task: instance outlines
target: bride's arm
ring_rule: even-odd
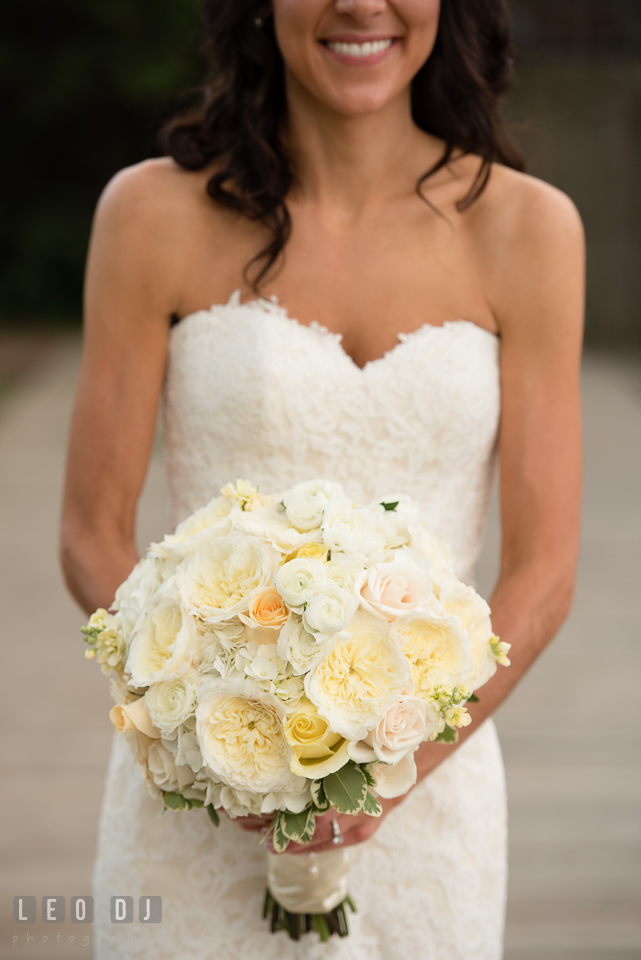
[[[180,266],[172,232],[162,226],[171,223],[171,191],[167,189],[167,177],[159,165],[148,164],[122,172],[106,189],[97,209],[90,247],[85,294],[85,332],[83,358],[71,429],[61,535],[61,561],[69,590],[86,612],[111,605],[116,587],[126,578],[137,560],[134,536],[136,507],[149,463],[166,360],[169,319]]]
[[[415,754],[420,781],[464,743],[499,706],[557,632],[569,612],[572,600],[579,541],[581,485],[581,439],[579,379],[583,317],[584,251],[582,226],[573,205],[561,193],[530,179],[517,182],[514,197],[508,195],[502,232],[504,244],[492,242],[493,258],[485,267],[492,275],[493,308],[500,325],[502,409],[500,432],[500,465],[502,544],[501,571],[491,602],[493,628],[500,637],[511,644],[511,668],[499,668],[494,678],[479,690],[479,703],[468,706],[474,722],[462,730],[457,745],[424,743]],[[381,823],[365,815],[333,817],[338,819],[347,844],[365,841]],[[290,846],[290,850],[331,849],[330,814],[318,826],[315,841],[305,848]],[[383,800],[384,814],[404,800]]]

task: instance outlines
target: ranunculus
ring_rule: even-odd
[[[178,726],[195,712],[196,700],[199,678],[195,671],[191,670],[186,674],[171,681],[161,682],[151,685],[145,695],[145,706],[152,721],[165,739],[174,737]]]
[[[267,628],[274,634],[270,642],[276,642],[279,632],[289,616],[289,611],[275,586],[271,585],[253,594],[250,598],[247,612],[239,615],[241,621],[250,627]]]
[[[359,564],[353,564],[337,563],[333,561],[329,561],[326,565],[326,573],[329,580],[335,582],[344,590],[354,593],[356,583],[363,573],[363,567]]]
[[[398,617],[416,610],[427,610],[434,601],[431,582],[428,576],[415,566],[403,561],[394,561],[372,565],[362,576],[362,583],[356,585],[359,590],[361,606],[375,617],[391,622]]]
[[[325,510],[321,531],[324,543],[331,549],[333,558],[343,557],[350,563],[364,563],[375,562],[385,549],[385,538],[377,528],[375,515],[368,508],[356,507],[348,498],[338,498],[330,502]]]
[[[178,588],[188,611],[206,623],[216,623],[230,619],[238,614],[246,612],[252,595],[270,585],[278,555],[270,546],[258,542],[256,538],[236,533],[215,539],[188,556],[178,569],[177,576]]]
[[[196,711],[196,731],[204,762],[214,774],[220,777],[232,788],[262,793],[286,788],[291,779],[290,763],[291,752],[284,735],[283,720],[285,709],[277,698],[265,693],[250,680],[213,680],[201,687],[199,704]]]
[[[194,650],[194,628],[188,615],[184,613],[172,579],[162,586],[149,603],[133,634],[126,669],[134,686],[143,688],[163,680],[170,680],[184,673],[189,668]]]
[[[330,642],[325,638],[310,633],[305,627],[301,617],[293,614],[283,628],[279,636],[277,648],[279,655],[282,659],[290,662],[295,676],[301,676],[311,669],[324,655]]]
[[[410,664],[399,646],[390,635],[387,624],[360,610],[347,625],[348,638],[336,637],[323,658],[305,678],[305,690],[308,697],[317,707],[320,714],[327,719],[332,730],[351,740],[362,740],[385,714],[391,702],[403,692],[410,679]]]
[[[442,687],[450,691],[456,686],[465,686],[471,671],[472,663],[470,641],[458,618],[451,616],[438,616],[428,612],[410,614],[400,618],[393,624],[393,629],[412,668],[412,676],[418,697],[428,698],[434,687]]]
[[[362,741],[349,744],[349,756],[358,763],[366,763],[380,761],[390,764],[395,764],[433,734],[437,734],[443,726],[442,718],[432,704],[422,699],[408,695],[402,695],[391,703],[384,717],[367,735]]]
[[[303,613],[303,623],[308,631],[320,637],[328,637],[343,630],[358,608],[358,601],[356,595],[343,589],[336,583],[325,583],[314,592]]]
[[[291,610],[297,613],[301,613],[318,588],[326,582],[325,564],[321,561],[316,559],[298,558],[287,562],[278,569],[275,578],[276,587],[284,601]]]
[[[325,509],[330,501],[343,496],[343,489],[340,484],[321,479],[299,483],[286,493],[283,500],[289,522],[299,531],[308,531],[320,527]]]
[[[452,616],[458,618],[470,638],[471,644],[472,667],[464,685],[472,692],[487,682],[497,670],[497,663],[492,651],[491,642],[493,633],[490,616],[490,608],[486,602],[473,588],[458,581],[449,580],[441,591],[441,600],[446,611]]]
[[[330,730],[327,720],[319,714],[315,706],[305,698],[293,713],[288,714],[285,723],[285,736],[292,750],[291,771],[299,776],[317,779],[326,776],[337,771],[349,761],[348,741]]]
[[[390,799],[405,795],[417,781],[417,770],[413,753],[408,753],[399,763],[392,765],[378,762],[372,765],[372,769],[377,782],[374,789],[376,794],[384,799]]]

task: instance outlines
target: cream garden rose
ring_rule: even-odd
[[[491,642],[493,635],[489,605],[473,588],[455,580],[448,580],[441,592],[441,597],[445,610],[460,621],[470,639],[472,664],[467,681],[467,688],[472,692],[487,682],[497,670],[497,662],[492,650]]]
[[[305,690],[308,697],[328,721],[332,730],[351,740],[362,740],[384,715],[390,703],[403,692],[410,679],[410,665],[399,645],[391,637],[388,625],[360,610],[348,624],[348,638],[336,637],[324,658],[305,677]]]
[[[265,793],[284,788],[289,781],[291,752],[284,735],[283,720],[285,709],[276,697],[266,694],[249,680],[213,680],[202,687],[196,714],[196,731],[204,762],[209,769],[231,787],[258,793]]]
[[[305,697],[294,712],[289,713],[285,722],[285,736],[292,752],[291,771],[299,776],[317,779],[328,775],[337,771],[349,761],[348,741],[339,735],[331,731],[327,720],[319,714],[317,708]]]
[[[418,696],[428,698],[435,687],[442,687],[450,691],[455,687],[465,684],[472,668],[471,642],[458,617],[437,615],[430,613],[414,613],[400,618],[393,624],[393,630],[401,645],[404,653],[411,665],[413,682]]]
[[[217,623],[231,618],[247,611],[252,594],[270,587],[278,555],[269,545],[260,542],[254,537],[236,533],[214,539],[188,556],[178,569],[177,578],[178,588],[184,603],[189,612],[206,623]]]
[[[148,604],[134,631],[125,670],[131,675],[131,682],[135,687],[143,688],[163,680],[168,681],[186,672],[190,665],[194,650],[194,627],[189,617],[183,610],[174,578],[162,586]]]

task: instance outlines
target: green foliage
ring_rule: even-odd
[[[367,794],[367,779],[362,769],[354,762],[350,761],[338,771],[324,778],[324,786],[327,799],[337,812],[345,814],[357,814],[363,807]]]
[[[209,804],[206,809],[210,819],[214,825],[216,827],[220,826],[220,817],[217,811],[212,804]]]
[[[117,170],[155,154],[155,133],[172,99],[200,79],[201,68],[196,53],[200,40],[199,0],[4,0],[0,7],[0,91],[3,119],[3,147],[0,158],[3,198],[0,230],[0,318],[57,316],[71,319],[80,315],[83,266],[93,209],[103,186]]]
[[[380,802],[372,793],[368,791],[362,809],[365,814],[375,817],[380,817],[382,814],[382,806]]]
[[[435,738],[435,742],[448,743],[456,743],[458,740],[458,731],[454,728],[448,725],[446,725],[444,730]]]
[[[398,505],[399,501],[394,502],[384,502],[381,504],[384,508],[385,511],[395,511]]]
[[[311,782],[311,793],[313,802],[317,812],[322,813],[328,810],[330,806],[330,804],[327,798],[323,780],[320,780]]]

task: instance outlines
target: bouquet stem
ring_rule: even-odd
[[[349,932],[346,910],[347,905],[355,912],[355,907],[347,892],[348,853],[344,849],[316,854],[268,854],[268,885],[264,902],[263,917],[270,920],[272,933],[283,929],[291,939],[298,940],[305,932],[316,931],[322,941],[327,941],[333,934],[344,938]]]

